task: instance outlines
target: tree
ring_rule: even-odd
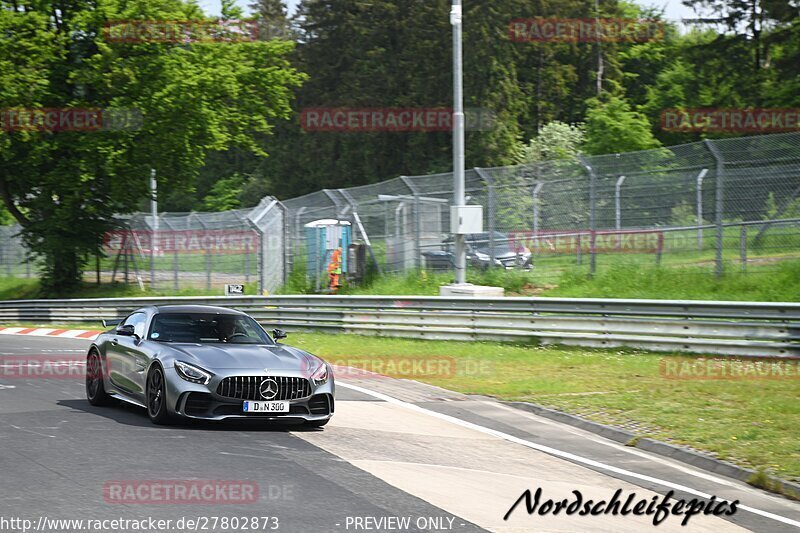
[[[260,28],[260,39],[265,40],[269,40],[273,38],[292,38],[291,26],[288,16],[288,11],[284,0],[256,0],[249,5]]]
[[[574,160],[580,152],[585,139],[583,124],[568,124],[556,121],[547,124],[540,129],[538,135],[531,140],[527,146],[522,147],[517,156],[517,162],[531,164],[547,160]]]
[[[104,20],[171,20],[202,19],[202,12],[193,4],[175,0],[144,0],[134,3],[106,0],[93,3],[60,1],[30,3],[20,12],[15,2],[0,2],[0,64],[13,66],[0,72],[0,107],[99,108],[105,110],[133,110],[142,116],[142,123],[128,129],[105,131],[16,131],[0,137],[0,193],[7,209],[23,227],[22,235],[29,248],[44,260],[44,287],[51,291],[66,290],[78,283],[87,257],[101,252],[104,233],[116,225],[115,216],[135,209],[147,196],[150,168],[156,168],[161,192],[190,191],[208,152],[236,147],[261,156],[267,155],[258,137],[270,133],[275,121],[290,115],[292,92],[305,79],[286,61],[293,43],[278,41],[266,43],[195,43],[187,45],[105,42],[102,27]]]
[[[221,0],[221,18],[224,20],[240,20],[244,18],[244,12],[241,7],[236,4],[236,0]]]
[[[652,135],[650,123],[645,116],[631,109],[629,104],[624,98],[616,96],[605,96],[603,99],[590,99],[586,122],[586,139],[585,148],[587,153],[594,154],[607,154],[650,149],[661,146],[660,142]]]
[[[223,211],[237,209],[241,207],[241,202],[240,197],[247,181],[247,177],[235,173],[234,175],[217,181],[213,186],[209,194],[204,198],[203,207],[204,211]]]

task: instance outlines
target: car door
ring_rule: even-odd
[[[136,312],[127,317],[120,325],[133,325],[135,336],[126,336],[117,334],[113,335],[107,350],[107,357],[109,368],[109,376],[115,386],[139,400],[144,401],[144,376],[147,360],[142,348],[142,340],[145,334],[145,327],[147,320],[147,315],[142,312]]]

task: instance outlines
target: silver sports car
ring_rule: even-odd
[[[287,335],[276,328],[271,338],[255,320],[242,312],[211,306],[153,306],[136,310],[113,329],[98,336],[87,354],[86,394],[91,405],[107,405],[114,398],[144,407],[153,423],[165,424],[175,417],[210,420],[233,418],[255,418],[274,421],[298,422],[309,426],[324,427],[334,412],[334,380],[331,368],[322,360],[306,352],[276,342]]]

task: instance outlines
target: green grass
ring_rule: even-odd
[[[632,257],[607,265],[600,266],[595,276],[590,278],[585,267],[566,268],[557,278],[550,278],[536,269],[530,272],[494,269],[485,272],[470,270],[467,277],[468,283],[504,287],[509,295],[529,295],[559,297],[598,298],[690,299],[707,300],[784,301],[800,301],[800,260],[787,260],[764,266],[751,266],[747,275],[730,264],[722,278],[717,278],[711,269],[704,267],[642,265]],[[439,286],[453,282],[453,274],[421,271],[398,275],[390,275],[377,278],[370,285],[345,288],[343,294],[410,295],[439,295]]]
[[[170,289],[158,289],[154,291],[146,290],[142,291],[136,283],[126,285],[122,283],[103,283],[99,285],[85,282],[77,289],[63,292],[57,295],[43,292],[37,279],[31,278],[0,278],[0,299],[4,300],[19,299],[56,298],[113,298],[159,296],[222,296],[222,290],[218,287],[211,290],[200,288],[184,288],[177,291]],[[258,294],[255,285],[245,286],[245,294]]]
[[[458,370],[452,373],[404,374],[384,372],[394,376],[414,379],[463,393],[487,395],[505,400],[527,401],[579,415],[589,419],[629,429],[641,437],[649,437],[714,453],[720,458],[748,467],[762,470],[787,479],[800,479],[800,389],[797,377],[781,380],[698,381],[666,379],[659,374],[659,361],[668,356],[632,350],[605,350],[558,347],[533,347],[495,343],[430,341],[303,333],[290,335],[289,343],[320,355],[333,363],[375,370],[388,369],[385,365],[410,358],[452,362]]]
[[[36,298],[39,293],[39,283],[36,279],[5,277],[0,277],[0,299],[4,300],[15,299],[23,299]]]
[[[791,258],[778,261],[773,254],[769,261],[748,265],[747,273],[742,273],[740,264],[732,259],[726,259],[724,277],[716,278],[712,265],[704,257],[693,266],[665,261],[661,266],[654,265],[651,256],[641,254],[624,256],[599,255],[596,275],[590,279],[586,257],[582,265],[567,262],[565,257],[542,258],[531,271],[492,269],[484,271],[469,268],[467,278],[470,283],[503,287],[509,296],[526,296],[669,299],[760,301],[800,301],[800,260]],[[360,286],[346,286],[340,294],[363,295],[408,295],[431,296],[439,294],[439,286],[454,282],[452,272],[413,271],[404,274],[371,276],[368,282]],[[166,288],[153,291],[141,291],[136,284],[84,283],[80,289],[59,295],[63,297],[108,297],[221,295],[221,289],[187,288],[176,291]],[[41,293],[37,280],[25,278],[0,278],[0,299],[23,299],[57,296]],[[288,284],[276,294],[299,294],[311,292],[312,288],[306,279],[303,262],[297,262],[298,268],[290,274]],[[257,294],[255,283],[246,287],[246,294]]]
[[[785,261],[770,266],[768,272],[759,272],[757,267],[751,267],[752,273],[744,274],[731,268],[723,277],[718,279],[706,269],[694,267],[650,268],[631,265],[621,265],[613,269],[609,268],[600,269],[597,275],[592,279],[574,272],[567,272],[560,278],[556,287],[544,292],[544,296],[576,297],[682,299],[717,300],[784,301],[800,301],[800,261]]]

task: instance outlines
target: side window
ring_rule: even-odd
[[[122,325],[134,325],[134,332],[141,338],[143,338],[146,319],[146,315],[143,313],[135,313],[126,318]]]

